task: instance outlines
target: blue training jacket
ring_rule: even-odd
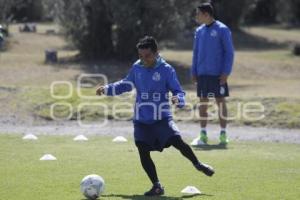
[[[196,76],[203,75],[219,75],[224,74],[229,75],[232,70],[233,61],[234,57],[234,48],[233,46],[231,32],[228,27],[219,21],[215,21],[211,26],[203,25],[197,28],[195,33],[193,54],[192,69],[192,75]]]
[[[109,96],[113,96],[122,94],[122,93],[131,91],[135,86],[136,90],[136,99],[134,113],[134,121],[136,121],[147,124],[151,124],[159,120],[167,118],[172,119],[172,115],[170,111],[169,96],[169,92],[171,91],[173,95],[178,97],[179,101],[177,107],[182,108],[185,104],[185,94],[181,87],[179,82],[175,71],[173,67],[160,57],[158,57],[156,63],[155,67],[148,68],[143,65],[140,60],[136,61],[133,65],[128,74],[125,78],[120,81],[106,85],[105,88],[105,94]]]

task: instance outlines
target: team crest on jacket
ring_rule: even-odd
[[[173,120],[172,120],[168,122],[170,128],[171,127],[174,131],[179,132],[180,132],[179,129],[176,124]]]
[[[156,72],[155,72],[152,77],[153,80],[156,81],[160,81],[161,78],[160,73]]]
[[[141,79],[142,75],[143,74],[139,73],[137,75],[138,79]]]
[[[217,35],[217,31],[216,30],[212,30],[210,34],[212,37],[216,37]]]

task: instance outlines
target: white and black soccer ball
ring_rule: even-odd
[[[84,177],[81,182],[80,187],[82,194],[87,198],[91,200],[94,200],[98,198],[103,193],[105,185],[104,179],[102,177],[95,174],[93,174]]]

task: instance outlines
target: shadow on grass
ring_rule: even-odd
[[[147,200],[151,199],[158,200],[175,200],[192,199],[195,197],[195,198],[199,199],[199,196],[201,199],[201,196],[214,196],[212,195],[207,194],[193,195],[185,195],[181,197],[173,197],[163,196],[151,197],[147,197],[143,195],[132,195],[114,194],[110,194],[108,195],[102,195],[102,197],[107,197],[111,198],[116,197],[124,199],[137,200]]]
[[[79,65],[80,69],[86,73],[91,74],[105,74],[110,82],[118,81],[126,76],[133,63],[137,58],[132,60],[124,61],[119,61],[112,58],[112,59],[104,61],[98,60],[91,60],[83,58],[79,53],[78,55],[71,57],[60,57],[58,63],[53,65],[54,67],[61,68],[71,68],[72,64]],[[247,51],[256,51],[273,50],[285,48],[289,45],[288,44],[270,40],[270,39],[250,33],[242,29],[233,31],[234,46],[236,50]],[[175,69],[180,82],[183,85],[191,85],[190,66],[177,61],[168,60],[167,62],[172,65]],[[189,36],[184,38],[183,40],[174,41],[172,45],[168,48],[175,50],[192,50],[193,42],[193,37]],[[94,78],[90,78],[90,82],[95,82]],[[74,78],[77,80],[78,76]],[[63,48],[68,48],[67,46]]]
[[[204,145],[192,146],[194,150],[203,150],[207,151],[212,150],[226,150],[228,149],[227,145],[217,144],[215,144],[211,145],[208,144]]]
[[[273,50],[280,49],[284,48],[288,46],[288,44],[270,40],[270,39],[247,32],[244,30],[240,29],[233,32],[233,37],[235,49],[240,50],[255,50],[253,51],[260,50]]]
[[[89,60],[82,57],[79,54],[75,56],[65,57],[59,57],[58,63],[54,63],[50,65],[56,69],[74,69],[72,68],[78,69],[82,71],[82,73],[89,74],[95,74],[93,75],[100,74],[105,75],[109,83],[110,82],[114,82],[126,77],[129,71],[132,66],[133,62],[127,61],[109,60],[101,61],[103,60]],[[88,78],[90,82],[98,81],[99,78],[95,77],[90,77]],[[76,82],[81,74],[74,77],[74,82],[75,80]]]
[[[239,29],[237,30],[232,30],[232,34],[234,46],[236,50],[255,50],[253,51],[260,50],[270,50],[286,48],[289,44],[287,43],[274,41],[262,36],[257,35],[247,32],[247,29]],[[191,31],[189,34],[180,37],[175,41],[163,43],[163,46],[166,48],[176,50],[192,50],[194,39],[194,35]]]
[[[61,68],[70,69],[75,66],[80,69],[83,73],[92,74],[105,74],[109,82],[114,82],[119,80],[125,77],[130,69],[133,63],[137,58],[132,60],[124,61],[119,61],[112,58],[109,60],[92,60],[83,58],[79,53],[77,55],[69,57],[59,57],[58,63],[52,65],[54,68],[61,69]],[[285,43],[280,43],[258,35],[252,34],[242,29],[233,31],[233,35],[234,45],[236,50],[249,51],[258,51],[280,49],[284,48],[289,45]],[[172,65],[175,69],[180,82],[182,85],[186,85],[190,87],[194,87],[188,85],[193,85],[191,81],[190,72],[190,66],[177,61],[168,60],[168,63]],[[172,46],[165,45],[169,48],[175,50],[192,50],[193,42],[193,34],[190,34],[190,36],[185,36],[182,40],[174,41]],[[95,77],[90,77],[84,79],[87,83],[95,87],[98,83],[103,84],[103,80]],[[64,46],[62,50],[66,49],[67,50],[73,47]],[[74,77],[74,81],[78,81],[78,76]],[[244,86],[240,86],[240,88]]]
[[[81,70],[85,73],[90,74],[102,74],[106,76],[109,82],[114,82],[119,80],[125,78],[133,64],[136,60],[130,61],[125,61],[109,60],[105,61],[97,60],[86,60],[79,55],[71,57],[60,57],[57,63],[51,64],[54,68],[59,69],[71,69],[75,66]],[[183,64],[179,62],[173,61],[166,61],[175,68],[179,80],[183,85],[191,83],[190,72],[190,67]],[[90,77],[90,82],[94,82],[97,78]],[[74,77],[74,81],[78,81],[78,76]]]

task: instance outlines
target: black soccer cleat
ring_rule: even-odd
[[[197,163],[199,164],[195,165],[196,169],[202,172],[206,175],[208,176],[212,176],[215,172],[213,168],[209,165],[202,163]]]
[[[143,194],[146,196],[159,196],[164,194],[164,187],[160,186],[159,184],[159,186],[155,185],[153,185],[153,187],[148,191]]]

